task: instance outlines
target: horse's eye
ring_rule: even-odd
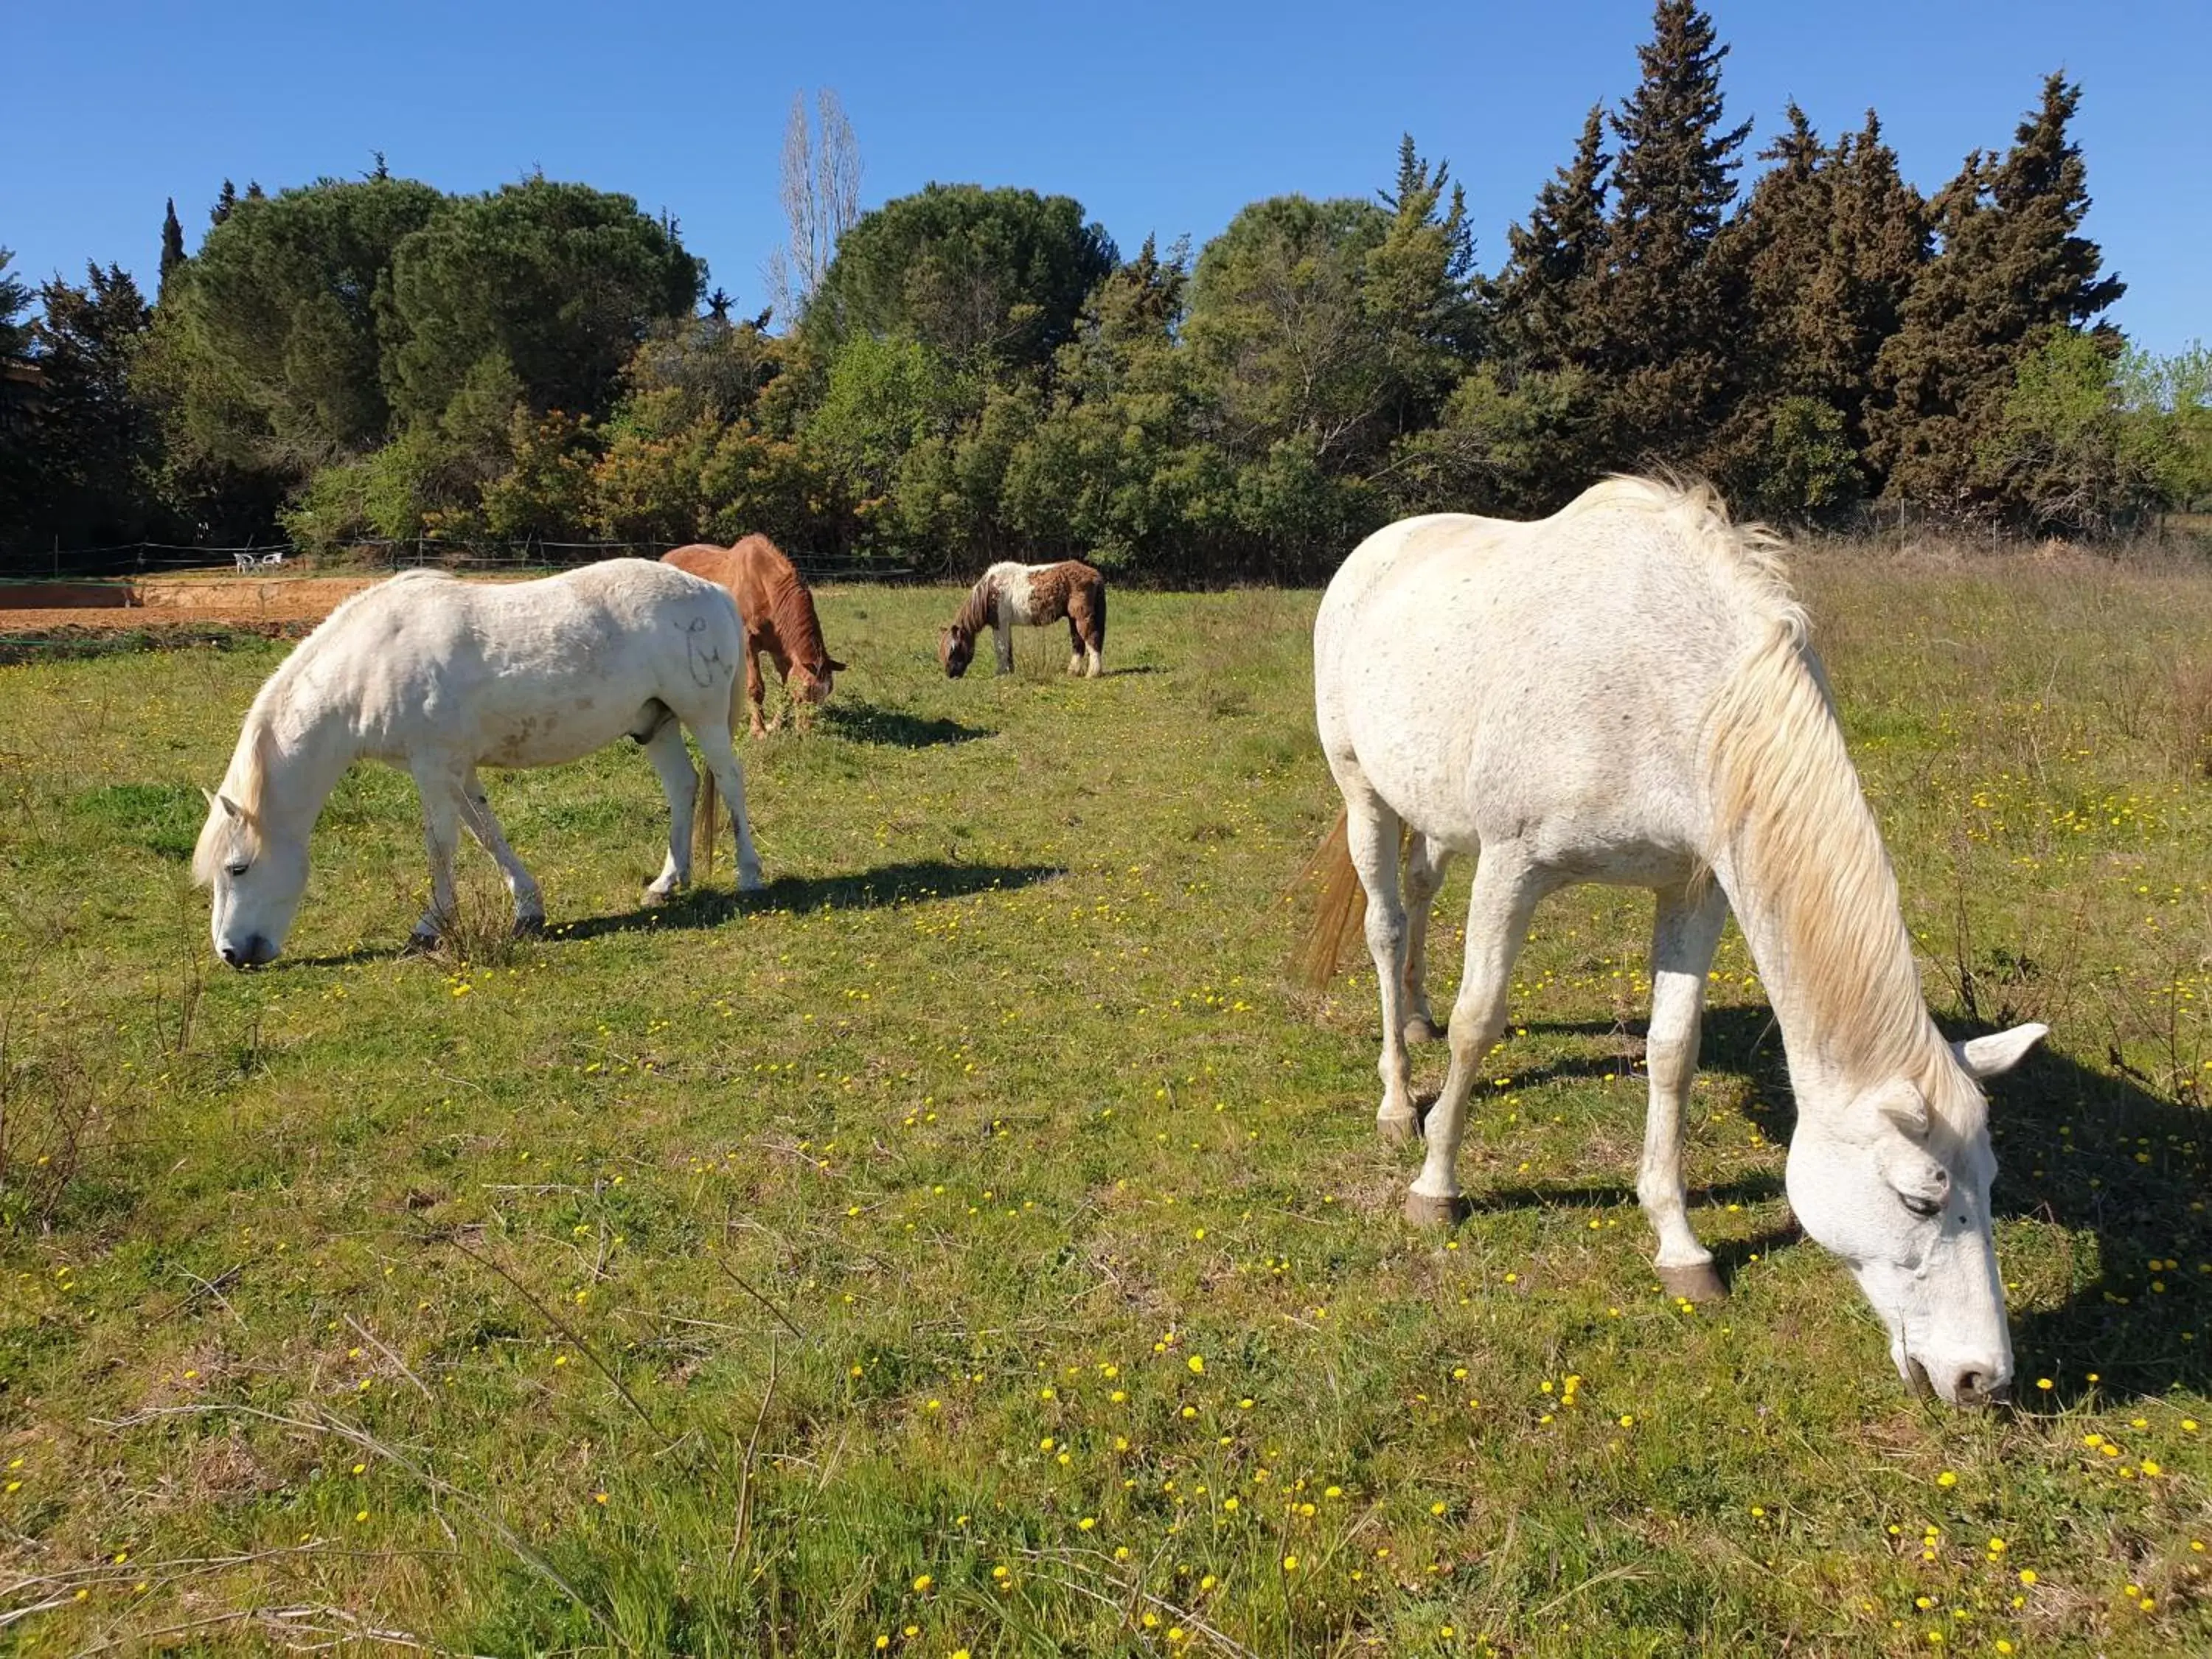
[[[1909,1212],[1922,1218],[1934,1218],[1942,1208],[1942,1200],[1915,1194],[1901,1194],[1900,1201]]]
[[[226,866],[226,873],[234,878],[242,877],[250,867],[247,862],[236,862]]]

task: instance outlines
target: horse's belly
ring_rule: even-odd
[[[477,764],[503,769],[526,769],[568,763],[611,744],[640,728],[642,705],[634,698],[616,698],[579,690],[556,704],[484,721],[476,744]]]

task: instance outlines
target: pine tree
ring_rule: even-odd
[[[2077,232],[2089,205],[2083,160],[2065,131],[2078,106],[2080,89],[2055,73],[2045,80],[2040,106],[2017,128],[2013,148],[2001,159],[1977,152],[1931,206],[1941,250],[1914,286],[1898,331],[1882,349],[1876,374],[1884,401],[1872,419],[1875,459],[1887,471],[1887,495],[1948,511],[1977,514],[2018,513],[2033,492],[2030,482],[1998,454],[2007,406],[2023,368],[2061,335],[2087,325],[2120,296],[2125,284],[2101,274],[2101,251]]]
[[[167,201],[161,237],[157,294],[166,290],[172,276],[186,261],[182,228],[172,198]]]
[[[232,180],[227,178],[222,182],[216,203],[210,210],[210,226],[221,226],[234,211],[238,198],[237,193]]]
[[[1509,263],[1496,282],[1493,298],[1497,349],[1509,373],[1588,367],[1595,348],[1595,288],[1607,253],[1606,173],[1611,160],[1603,149],[1604,112],[1601,104],[1589,110],[1572,161],[1542,187],[1527,222],[1508,229]]]
[[[1614,453],[1620,459],[1700,459],[1706,438],[1724,410],[1741,301],[1724,264],[1710,259],[1735,194],[1734,174],[1750,122],[1723,131],[1720,67],[1729,49],[1717,42],[1712,20],[1691,0],[1658,0],[1651,42],[1638,49],[1642,82],[1611,123],[1620,147],[1613,173],[1613,206],[1599,308],[1601,365],[1612,381],[1607,391]]]

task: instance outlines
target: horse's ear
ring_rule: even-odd
[[[219,798],[216,792],[202,787],[201,792],[210,812],[215,810],[218,803]]]
[[[848,665],[833,658],[825,659],[825,665],[831,672],[842,672],[847,671]]]
[[[226,795],[216,793],[210,796],[210,806],[219,806],[228,817],[236,818],[241,816],[240,808]]]
[[[2006,1030],[1951,1044],[1954,1054],[1962,1068],[1978,1081],[2008,1072],[2048,1033],[2048,1027],[2039,1023],[2027,1023]]]

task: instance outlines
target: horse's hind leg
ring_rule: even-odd
[[[500,866],[509,889],[514,906],[514,930],[519,936],[543,932],[545,914],[538,885],[507,842],[473,769],[462,782],[461,821]]]
[[[730,811],[738,851],[738,887],[739,891],[757,891],[764,885],[754,844],[751,839],[745,800],[744,772],[732,748],[728,725],[703,720],[691,728],[703,761],[714,776]],[[672,836],[681,836],[681,826],[690,822],[688,804],[678,815]],[[684,769],[690,775],[688,760]]]
[[[1465,968],[1449,1027],[1450,1065],[1442,1092],[1425,1121],[1427,1154],[1405,1206],[1408,1219],[1425,1224],[1456,1219],[1465,1208],[1455,1172],[1469,1097],[1481,1061],[1505,1028],[1510,972],[1539,900],[1553,883],[1519,856],[1516,848],[1486,844],[1478,860],[1468,909]]]
[[[1384,1091],[1376,1120],[1379,1131],[1394,1141],[1411,1139],[1418,1127],[1404,1035],[1407,930],[1405,911],[1399,888],[1400,817],[1359,779],[1345,784],[1347,848],[1366,896],[1365,936],[1376,973],[1382,1008],[1382,1048],[1378,1067]]]
[[[1074,608],[1071,606],[1066,620],[1071,644],[1071,656],[1066,672],[1071,675],[1079,675],[1084,672],[1085,659],[1085,641]]]
[[[1705,981],[1727,914],[1726,899],[1716,884],[1707,881],[1698,892],[1682,889],[1659,894],[1651,956],[1655,993],[1646,1051],[1650,1091],[1646,1134],[1638,1182],[1638,1194],[1659,1241],[1655,1266],[1668,1294],[1696,1303],[1725,1295],[1707,1249],[1699,1243],[1688,1222],[1682,1163],[1683,1118],[1697,1065]]]
[[[1432,1042],[1443,1035],[1435,1022],[1425,984],[1427,935],[1434,899],[1443,882],[1449,851],[1427,837],[1416,833],[1409,840],[1403,882],[1407,918],[1405,1037],[1407,1042]]]
[[[661,783],[671,812],[667,853],[661,873],[645,889],[648,903],[662,902],[691,881],[691,835],[698,781],[684,741],[683,726],[672,714],[664,717],[642,744]]]

